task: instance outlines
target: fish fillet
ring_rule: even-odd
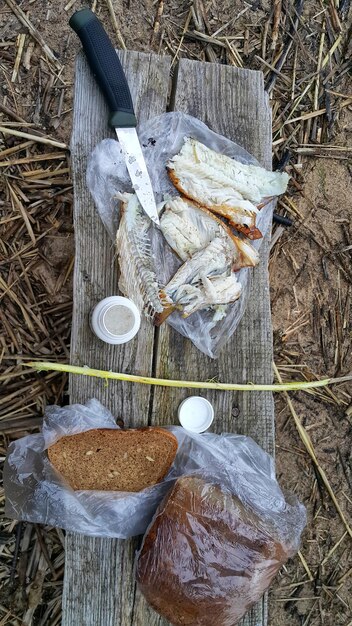
[[[204,219],[204,224],[197,224],[196,217],[191,215],[191,211],[188,210],[188,203],[179,197],[165,203],[164,210],[160,218],[160,227],[167,242],[183,261],[187,260],[197,251],[207,245],[215,235],[217,231],[216,222],[208,222]]]
[[[171,247],[183,261],[186,261],[216,238],[223,238],[232,244],[232,268],[237,270],[242,267],[255,266],[259,260],[258,252],[249,244],[233,234],[230,228],[220,219],[203,207],[199,207],[190,201],[182,198],[175,198],[166,202],[165,207],[160,219],[160,227],[165,238]]]
[[[194,139],[186,138],[180,153],[174,156],[168,163],[169,176],[179,191],[196,202],[229,219],[231,224],[254,238],[259,236],[258,231],[255,226],[258,210],[256,206],[263,198],[282,194],[286,190],[289,178],[286,173],[270,172],[259,166],[244,164],[225,155],[217,153]]]
[[[196,282],[205,272],[208,277],[215,274],[221,275],[231,267],[232,255],[231,245],[225,239],[215,238],[207,247],[197,252],[186,262],[181,266],[173,277],[165,287],[165,291],[168,295],[172,296],[182,284]]]

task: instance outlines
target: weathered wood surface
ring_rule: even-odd
[[[263,76],[261,72],[238,70],[232,67],[186,60],[182,60],[179,67],[177,82],[174,92],[173,108],[190,114],[202,120],[213,130],[235,141],[244,147],[266,167],[271,168],[271,115],[267,95],[264,91]],[[225,382],[251,382],[272,383],[272,332],[267,264],[268,260],[268,237],[260,249],[261,261],[260,267],[254,270],[251,291],[246,312],[239,327],[217,360],[210,359],[196,349],[191,342],[166,325],[161,326],[158,344],[156,376],[166,378],[201,380],[215,378]],[[256,393],[238,394],[210,390],[200,395],[208,398],[215,408],[214,432],[235,432],[252,436],[263,448],[272,453],[274,437],[274,411],[272,393]],[[174,422],[175,408],[186,396],[191,395],[189,390],[162,388],[156,388],[153,395],[153,424],[162,419],[165,424]],[[246,616],[243,625],[254,626],[266,623],[266,598]]]
[[[77,58],[73,128],[71,143],[74,190],[74,219],[76,251],[74,277],[74,307],[71,346],[71,363],[119,371],[128,371],[152,374],[154,328],[144,319],[137,338],[123,346],[110,346],[101,342],[92,335],[88,321],[90,308],[104,297],[118,293],[116,259],[114,247],[101,222],[86,184],[86,172],[87,158],[97,143],[111,134],[107,124],[108,112],[106,105],[86,62],[82,54]],[[134,591],[133,570],[133,558],[137,543],[133,541],[104,540],[68,534],[66,541],[66,559],[63,601],[63,626],[125,626],[132,622]],[[137,115],[140,122],[164,112],[167,105],[170,59],[139,53],[121,53],[120,57],[128,79]],[[95,397],[111,410],[116,417],[123,416],[126,426],[147,425],[151,390],[146,386],[134,387],[127,384],[106,386],[102,380],[79,377],[70,377],[70,402],[83,402]]]
[[[260,267],[255,269],[247,311],[239,328],[217,361],[210,360],[194,348],[190,342],[165,325],[155,335],[146,320],[136,339],[126,346],[110,347],[94,339],[87,324],[88,313],[92,305],[103,297],[117,292],[114,251],[99,219],[85,184],[85,174],[87,157],[95,145],[110,133],[106,124],[107,110],[84,59],[81,55],[77,60],[74,122],[72,141],[72,152],[75,192],[75,229],[76,247],[74,313],[71,350],[71,360],[73,364],[149,374],[152,370],[153,348],[155,352],[155,371],[158,376],[197,379],[216,377],[223,381],[242,381],[271,382],[272,336],[267,266],[268,254],[268,241],[263,242]],[[68,533],[66,544],[66,561],[63,606],[63,626],[165,626],[166,622],[147,606],[133,582],[133,563],[136,541],[121,541],[89,538]],[[242,145],[269,168],[271,161],[271,124],[270,111],[261,73],[224,66],[182,60],[173,87],[172,108],[189,113],[205,121],[212,129],[225,135]],[[90,378],[72,377],[70,383],[71,402],[83,402],[95,396],[118,417],[122,416],[128,426],[148,423],[161,424],[174,423],[178,404],[190,391],[146,387],[112,383],[106,388],[101,381]],[[272,396],[268,393],[233,394],[209,391],[206,395],[214,404],[216,417],[214,430],[244,433],[251,436],[271,454],[274,448],[274,413]],[[169,60],[151,55],[124,52],[121,57],[129,82],[140,122],[167,109]],[[242,626],[264,626],[267,622],[265,598],[243,619]]]

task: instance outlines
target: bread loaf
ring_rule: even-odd
[[[61,474],[74,490],[103,490],[129,492],[138,492],[161,481],[167,473],[174,460],[177,450],[177,438],[170,432],[163,428],[148,428],[122,430],[116,429],[99,429],[91,430],[74,435],[63,437],[48,449],[48,457],[55,469]]]
[[[273,539],[273,530],[266,527],[254,512],[244,507],[239,499],[215,484],[211,484],[199,477],[179,478],[171,491],[160,507],[144,538],[137,563],[136,574],[140,589],[152,607],[175,626],[232,626],[237,623],[251,605],[257,601],[268,587],[272,579],[288,558],[285,548],[278,540]]]

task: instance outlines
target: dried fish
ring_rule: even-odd
[[[241,286],[232,270],[234,246],[230,238],[216,237],[203,249],[199,250],[187,261],[182,265],[163,290],[170,303],[165,309],[164,314],[157,322],[161,323],[174,309],[180,309],[185,318],[199,309],[219,305],[227,304],[237,299],[241,292]]]
[[[237,230],[245,230],[247,235],[257,238],[258,232],[255,227],[256,217],[258,210],[257,206],[263,198],[282,194],[286,190],[289,178],[286,173],[268,171],[261,167],[249,164],[243,164],[225,155],[217,153],[199,142],[191,138],[186,138],[180,153],[174,156],[168,163],[169,176],[179,191],[199,204],[227,218]]]
[[[200,279],[203,274],[208,276],[215,275],[222,275],[231,267],[232,259],[232,246],[225,239],[217,237],[211,242],[204,249],[197,252],[187,262],[183,264],[169,282],[165,288],[166,293],[171,295],[176,292],[179,287],[184,284],[194,282]]]
[[[148,232],[151,226],[151,222],[143,210],[135,194],[124,194],[119,197],[121,201],[121,217],[116,239],[116,245],[120,269],[119,290],[133,300],[140,310],[145,309],[146,313],[152,318],[157,314],[162,314],[164,307],[155,270],[150,239]]]
[[[201,283],[198,285],[187,284],[180,287],[175,294],[174,298],[178,305],[183,305],[183,316],[186,317],[198,310],[202,308],[217,305],[224,305],[235,301],[240,297],[242,288],[233,272],[228,276],[217,276],[210,278],[205,275],[201,275]]]
[[[213,219],[210,223],[210,229],[207,228],[208,224],[205,219],[203,228],[201,230],[200,226],[187,210],[188,205],[186,201],[181,198],[174,198],[173,200],[166,203],[164,211],[160,219],[160,227],[167,242],[183,261],[187,260],[197,251],[201,249],[206,245],[214,238],[216,230],[210,230],[216,224]]]
[[[248,243],[235,236],[232,231],[223,221],[206,209],[199,207],[192,202],[183,198],[177,197],[166,202],[165,207],[160,219],[160,226],[165,239],[182,260],[186,261],[196,253],[204,248],[217,237],[225,239],[232,250],[232,269],[237,270],[243,267],[254,266],[259,262],[258,252]]]
[[[162,232],[171,247],[184,262],[164,288],[160,286],[157,275],[152,250],[150,234],[151,225],[135,194],[122,194],[121,218],[116,240],[120,269],[119,289],[126,295],[134,300],[140,310],[144,309],[158,326],[174,311],[179,309],[185,318],[200,309],[225,305],[236,300],[240,296],[241,286],[234,273],[243,267],[256,265],[259,260],[258,252],[248,243],[235,236],[232,232],[221,220],[205,209],[201,209],[190,202],[180,198],[167,201],[160,222]],[[220,319],[227,311],[215,309],[214,313]]]

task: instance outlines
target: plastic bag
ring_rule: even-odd
[[[166,168],[167,161],[180,151],[185,137],[193,137],[214,150],[235,158],[243,163],[259,164],[256,159],[235,143],[211,130],[196,118],[177,112],[163,114],[148,121],[139,128],[139,136],[156,198],[157,202],[161,202],[166,197],[179,195],[168,176]],[[97,145],[90,157],[87,170],[87,183],[101,218],[111,237],[115,241],[119,218],[119,202],[116,197],[119,192],[132,192],[131,184],[118,141],[107,139]],[[235,275],[242,286],[242,296],[235,302],[229,305],[226,316],[220,321],[214,320],[214,310],[199,310],[184,320],[179,312],[174,312],[166,321],[180,333],[191,340],[197,348],[212,358],[216,358],[224,345],[236,329],[244,313],[250,285],[251,268],[243,268]],[[155,271],[160,286],[165,286],[180,266],[181,262],[155,226],[151,225],[149,233],[155,262]],[[275,202],[271,202],[260,211],[257,217],[257,225],[264,236],[270,230],[273,210]],[[258,250],[263,240],[257,240],[250,243]]]
[[[24,437],[12,443],[9,448],[4,471],[4,482],[6,498],[6,516],[13,518],[60,527],[71,531],[94,536],[126,538],[144,533],[160,501],[167,491],[173,479],[180,474],[180,465],[177,461],[169,474],[163,482],[137,493],[129,493],[101,491],[74,491],[61,475],[55,471],[46,454],[46,449],[60,438],[97,428],[119,429],[112,414],[94,398],[83,405],[76,404],[64,407],[50,406],[46,409],[41,433]],[[181,445],[184,435],[181,428],[176,434]]]
[[[301,532],[305,524],[305,510],[298,502],[286,504],[273,479],[266,472],[264,455],[251,440],[230,436],[222,442],[225,452],[238,454],[214,472],[202,472],[178,479],[159,508],[144,538],[136,563],[136,575],[140,590],[154,609],[175,626],[234,626],[263,594],[281,567],[298,549]]]
[[[294,542],[298,542],[299,530],[304,524],[304,508],[298,504],[286,504],[284,497],[275,479],[273,461],[251,438],[233,435],[194,434],[176,426],[168,427],[178,439],[178,450],[174,463],[163,482],[137,493],[100,492],[96,491],[74,491],[55,471],[48,460],[46,449],[61,437],[74,434],[95,428],[118,428],[111,413],[96,400],[91,400],[84,405],[72,405],[61,408],[56,406],[47,407],[41,433],[27,436],[12,443],[9,448],[4,471],[4,481],[6,500],[6,513],[8,517],[56,526],[87,535],[125,538],[144,533],[158,506],[177,478],[208,469],[211,475],[222,481],[227,477],[231,485],[249,504],[254,503],[266,515],[277,518],[280,531]]]

